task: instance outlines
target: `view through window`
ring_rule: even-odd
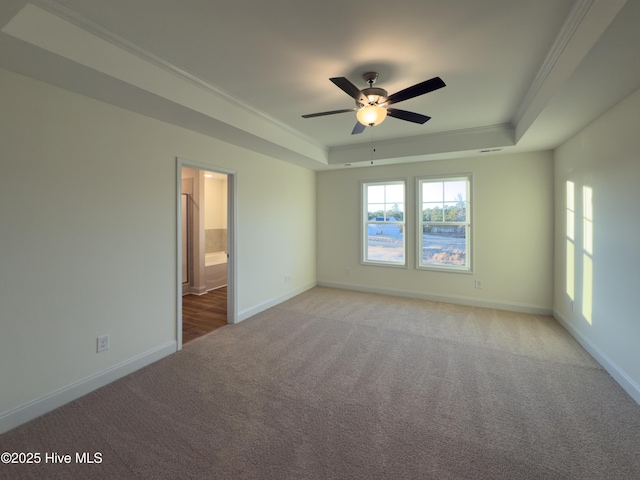
[[[471,233],[471,211],[470,207],[471,175],[451,177],[427,177],[418,179],[417,187],[419,200],[418,217],[418,268],[435,268],[467,271],[471,271],[471,251],[470,247]]]
[[[364,183],[362,192],[363,198],[363,263],[397,265],[406,266],[405,245],[405,181],[390,181],[388,182]]]

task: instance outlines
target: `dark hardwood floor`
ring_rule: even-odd
[[[192,340],[226,325],[227,323],[227,287],[223,287],[218,289],[210,291],[203,295],[194,295],[190,294],[182,297],[182,323],[183,345]]]

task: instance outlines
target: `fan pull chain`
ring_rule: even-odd
[[[371,126],[371,165],[373,165],[373,158],[375,150],[374,143],[374,126]]]

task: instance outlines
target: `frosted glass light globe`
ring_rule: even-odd
[[[368,126],[374,126],[380,124],[386,118],[387,114],[386,108],[375,105],[369,105],[359,109],[356,113],[358,121],[362,124]]]

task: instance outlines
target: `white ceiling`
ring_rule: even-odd
[[[480,155],[481,149],[508,152],[553,148],[640,86],[640,0],[402,0],[394,3],[377,0],[270,0],[207,1],[203,0],[3,0],[0,10],[0,66],[108,102],[317,170],[349,164],[364,165],[373,157],[378,164]],[[354,112],[303,120],[302,114],[354,107],[353,100],[328,80],[332,77],[345,76],[360,88],[367,87],[360,77],[368,70],[380,73],[377,85],[392,93],[438,75],[448,86],[396,106],[433,117],[423,126],[392,118],[360,135],[350,135],[356,121]]]

